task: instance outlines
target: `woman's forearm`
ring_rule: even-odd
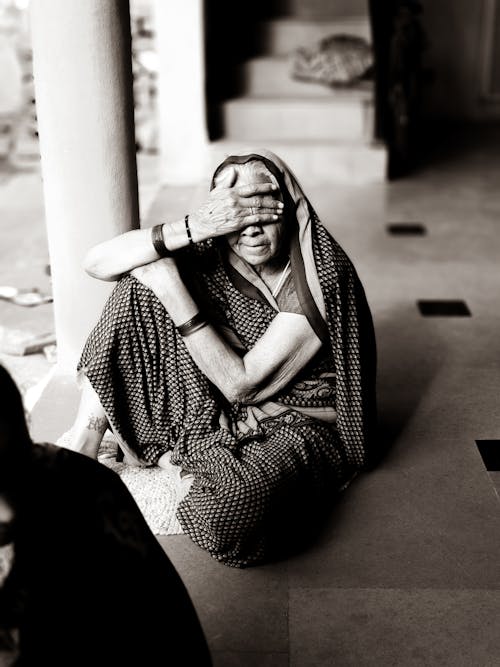
[[[272,197],[271,193],[277,189],[272,183],[262,183],[232,188],[233,183],[229,182],[223,187],[217,187],[211,191],[206,201],[188,215],[189,235],[185,218],[171,222],[165,222],[162,226],[163,241],[168,250],[175,251],[187,246],[191,241],[197,243],[233,232],[250,224],[273,222],[282,214],[283,204]],[[93,247],[87,254],[82,265],[91,276],[103,280],[112,281],[140,266],[153,262],[160,259],[152,244],[150,229],[140,229],[130,231]]]
[[[122,275],[131,271],[135,268],[158,260],[159,256],[153,246],[151,238],[151,228],[130,231],[95,246],[89,251],[84,259],[83,267],[87,273],[93,277],[103,280],[111,281],[116,280]],[[164,223],[162,227],[163,240],[168,250],[174,251],[186,246],[189,242],[185,226],[184,220]]]
[[[321,343],[304,316],[291,313],[279,313],[253,348],[241,358],[210,324],[183,338],[195,363],[209,380],[219,389],[230,402],[256,403],[271,397],[286,386],[298,372],[319,350]],[[191,319],[198,311],[198,307],[181,279],[174,260],[164,260],[140,270],[145,278],[144,282],[153,290],[169,313],[176,327]]]
[[[240,388],[244,385],[245,373],[244,362],[222,338],[210,324],[183,339],[195,363],[211,382],[217,386],[231,403],[239,399]],[[149,286],[164,306],[176,326],[180,326],[198,313],[199,309],[180,276],[174,263],[163,262],[163,268],[152,278],[147,278],[143,281]]]

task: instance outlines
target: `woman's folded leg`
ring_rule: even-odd
[[[104,308],[100,319],[86,342],[78,367],[80,373],[87,377],[102,406],[102,410],[119,439],[143,461],[152,463],[173,446],[186,420],[202,410],[211,391],[210,385],[194,363],[167,312],[154,293],[130,275],[119,280]]]
[[[234,452],[222,447],[214,447],[197,466],[194,484],[179,508],[178,515],[184,529],[198,545],[210,552],[212,556],[228,565],[241,567],[264,561],[275,556],[277,551],[289,549],[306,537],[305,531],[326,504],[334,501],[338,491],[349,477],[349,467],[342,453],[343,449],[336,430],[330,426],[304,419],[299,425],[290,427],[285,424],[261,438],[248,442]]]

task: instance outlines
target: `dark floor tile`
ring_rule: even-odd
[[[467,317],[472,315],[466,303],[461,300],[419,300],[417,303],[420,313],[426,317]]]
[[[500,471],[500,440],[476,440],[477,446],[487,470],[490,471]]]
[[[351,589],[344,590],[326,589],[291,589],[290,596],[290,663],[292,667],[371,666],[441,666],[498,665],[500,658],[500,593],[482,590],[413,590],[407,591],[395,590]]]
[[[287,613],[288,609],[288,580],[286,564],[281,564],[243,569],[230,568],[219,563],[198,547],[186,536],[169,536],[158,538],[183,580],[193,601],[212,651],[233,652],[279,653],[288,651]]]
[[[248,652],[237,652],[217,651],[212,653],[213,667],[288,667],[289,663],[289,657],[288,653],[270,653]]]
[[[427,231],[426,227],[420,223],[391,223],[387,225],[387,230],[390,235],[399,236],[422,236],[426,235]]]

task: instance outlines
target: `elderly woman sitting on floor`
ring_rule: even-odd
[[[129,232],[95,247],[85,260],[88,273],[103,280],[120,279],[83,351],[78,370],[87,377],[74,432],[73,448],[95,458],[105,429],[110,426],[129,458],[161,466],[167,459],[195,477],[192,487],[177,511],[182,527],[196,543],[225,564],[239,567],[268,560],[293,532],[297,533],[371,458],[375,405],[375,349],[372,322],[364,292],[351,262],[321,224],[291,171],[278,157],[266,151],[227,158],[215,171],[208,201],[183,220]]]

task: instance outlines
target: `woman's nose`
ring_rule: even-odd
[[[243,235],[250,236],[254,236],[258,235],[263,232],[262,231],[262,227],[259,225],[251,225],[249,226],[244,228],[242,232]]]

